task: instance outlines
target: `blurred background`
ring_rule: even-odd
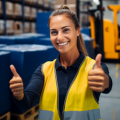
[[[120,66],[119,68],[120,60],[120,0],[0,0],[0,120],[37,120],[39,107],[38,102],[39,104],[39,98],[33,106],[33,107],[25,111],[15,105],[12,94],[9,88],[9,80],[13,77],[9,67],[11,63],[15,66],[17,71],[23,80],[24,86],[25,88],[29,82],[32,75],[39,65],[47,61],[52,61],[57,57],[59,53],[53,46],[50,40],[50,33],[47,22],[51,13],[62,5],[65,4],[77,15],[81,29],[81,33],[83,37],[87,51],[90,57],[94,59],[98,53],[102,53],[102,62],[105,62],[109,69],[110,75],[113,81],[113,86],[112,91],[108,94],[101,94],[99,103],[100,107],[101,115],[102,120],[120,120],[120,95],[119,91],[120,79]]]

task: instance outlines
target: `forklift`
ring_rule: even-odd
[[[103,16],[105,9],[102,4],[102,0],[97,0],[99,3],[96,8],[92,8],[91,5],[91,1],[89,1],[86,3],[90,5],[89,6],[88,10],[86,14],[90,13],[89,14],[90,24],[91,37],[93,40],[93,46],[95,54],[95,56],[99,53],[103,54],[102,55],[102,60],[104,61],[115,60],[119,61],[120,57],[120,28],[117,22],[117,15],[120,10],[120,5],[108,5],[109,11],[110,9],[113,13],[113,23],[111,20],[107,19],[103,19]],[[82,15],[80,14],[82,13],[86,13],[82,11],[81,10],[79,15]],[[80,5],[80,0],[79,1],[79,7]],[[96,0],[92,0],[94,1]]]

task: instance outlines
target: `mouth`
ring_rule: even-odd
[[[66,43],[67,45],[69,41],[62,43],[57,43],[57,45],[62,46],[66,45]]]

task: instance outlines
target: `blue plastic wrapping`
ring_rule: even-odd
[[[45,35],[44,34],[30,33],[25,33],[27,34],[23,34],[14,36],[16,41],[16,44],[33,44],[34,39],[37,38],[44,37]]]
[[[34,43],[33,41],[34,44],[47,45],[52,45],[50,37],[45,38],[47,37],[42,38],[41,36],[41,38],[37,39],[39,38],[34,39]]]
[[[0,100],[0,116],[6,113],[11,110],[11,101],[12,95],[11,91],[9,87],[10,73],[10,53],[8,52],[0,52],[0,97],[1,95]]]
[[[0,44],[4,44],[11,45],[15,44],[15,37],[13,36],[0,36]]]
[[[47,34],[45,35],[49,37],[50,35],[49,27],[48,26],[48,22],[49,16],[50,16],[52,12],[41,12],[39,13],[38,11],[37,15],[36,26],[37,33]]]
[[[3,47],[7,46],[5,45],[7,44],[0,44],[0,48]]]
[[[83,33],[89,36],[90,37],[91,37],[91,33],[90,28],[81,28],[81,33]]]
[[[87,51],[88,55],[92,58],[94,58],[94,52],[93,43],[93,39],[88,36],[89,35],[83,34],[82,35],[82,36],[84,40]]]
[[[5,46],[7,47],[0,48],[0,50],[5,51],[9,51],[11,54],[11,65],[12,63],[15,67],[17,71],[22,78],[23,80],[24,86],[25,88],[28,84],[30,80],[32,75],[37,68],[38,66],[47,61],[50,61],[56,58],[57,58],[58,54],[58,52],[54,52],[54,50],[55,50],[53,46],[37,45],[8,45],[10,46]],[[12,112],[20,113],[24,113],[25,111],[22,110],[17,108],[13,102]],[[37,100],[38,101],[34,104],[38,104],[39,101]],[[11,77],[13,76],[11,72]]]

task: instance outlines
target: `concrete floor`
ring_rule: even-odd
[[[106,64],[109,69],[110,75],[112,78],[113,82],[113,86],[111,92],[108,94],[101,94],[99,103],[100,107],[101,116],[101,120],[120,120],[120,65],[116,64],[106,63]]]

